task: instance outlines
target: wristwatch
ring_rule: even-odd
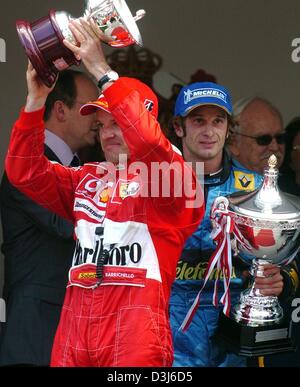
[[[104,85],[108,82],[113,82],[120,78],[119,77],[118,73],[112,70],[111,70],[107,72],[99,79],[98,86],[101,90],[102,89]]]

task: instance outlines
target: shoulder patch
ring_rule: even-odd
[[[251,191],[255,189],[255,181],[254,174],[250,174],[240,171],[234,171],[234,176],[235,180],[234,185],[237,190]]]

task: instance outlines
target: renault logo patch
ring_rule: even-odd
[[[239,190],[251,191],[255,189],[255,185],[254,174],[248,174],[241,171],[234,171],[235,180],[235,184],[234,184],[236,189]]]

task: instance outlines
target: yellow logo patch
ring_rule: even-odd
[[[119,196],[121,199],[125,199],[126,197],[133,196],[139,191],[140,187],[139,183],[132,181],[131,182],[121,183],[119,187]]]
[[[254,174],[248,174],[241,171],[234,171],[235,183],[235,188],[238,190],[251,191],[255,189],[255,183]]]
[[[127,192],[129,184],[130,183],[122,183],[120,184],[119,195],[121,199],[123,199],[128,196]]]
[[[87,279],[96,278],[96,273],[94,272],[81,272],[83,273],[79,273],[78,278],[79,279]]]

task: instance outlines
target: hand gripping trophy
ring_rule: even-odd
[[[300,198],[293,195],[282,193],[277,186],[278,173],[276,156],[272,155],[268,162],[269,167],[265,170],[263,184],[259,190],[247,194],[241,193],[236,193],[227,197],[220,197],[215,200],[211,212],[211,217],[214,228],[213,236],[217,244],[216,256],[219,252],[220,258],[217,265],[222,268],[225,280],[225,289],[229,292],[231,253],[231,247],[246,263],[251,264],[252,283],[249,288],[241,293],[239,303],[230,308],[230,301],[228,304],[228,294],[223,297],[224,313],[221,314],[216,338],[222,341],[228,349],[245,356],[258,356],[292,350],[293,346],[291,338],[291,325],[288,317],[283,315],[283,311],[276,296],[263,296],[255,287],[255,276],[263,277],[263,266],[268,263],[283,265],[289,263],[294,259],[300,248]]]
[[[72,18],[67,12],[51,10],[48,16],[42,18],[32,23],[19,19],[16,23],[17,32],[28,57],[42,80],[49,88],[53,85],[59,72],[73,65],[79,65],[80,63],[69,49],[63,43],[64,38],[75,44],[77,44],[68,26],[69,22]],[[123,47],[135,44],[142,46],[142,39],[136,21],[142,18],[145,14],[144,10],[138,10],[133,18],[125,0],[87,0],[83,18],[88,21],[92,19],[105,35],[112,40],[107,43],[113,47]]]

